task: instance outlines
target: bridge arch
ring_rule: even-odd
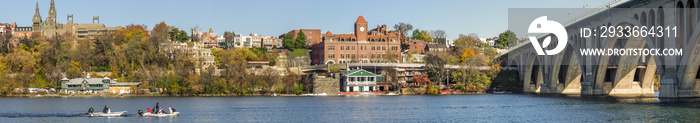
[[[524,77],[523,86],[524,92],[540,93],[540,86],[543,82],[542,67],[541,68],[542,63],[540,59],[537,54],[533,53],[529,53],[527,57],[525,73]]]
[[[594,89],[600,94],[629,94],[642,92],[642,94],[649,93],[655,93],[651,87],[653,83],[651,81],[656,71],[656,64],[650,56],[632,55],[614,55],[610,56],[606,55],[601,55],[594,81]],[[646,37],[608,37],[603,40],[604,44],[602,48],[606,50],[611,49],[648,48],[650,44],[654,45],[650,38]],[[627,26],[642,25],[638,22],[621,22],[614,26],[620,26],[624,27]],[[638,21],[646,20],[645,16]]]

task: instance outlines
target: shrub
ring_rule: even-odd
[[[304,89],[303,85],[297,85],[293,87],[295,88],[294,89],[293,93],[296,94],[301,94],[303,91],[303,87]]]
[[[438,88],[433,86],[434,87],[429,87],[427,91],[427,94],[432,94],[433,95],[438,94],[439,91]]]

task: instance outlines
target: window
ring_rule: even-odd
[[[350,54],[345,54],[346,58],[350,58]]]
[[[373,46],[371,46],[372,50],[375,50],[375,47]]]
[[[328,50],[334,50],[334,46],[328,46]]]
[[[352,81],[356,81],[356,78],[354,77],[349,77],[349,81],[354,82]]]
[[[343,54],[340,54],[340,58],[342,59],[345,58]]]
[[[352,50],[355,50],[355,46],[352,46]]]
[[[352,58],[356,58],[356,55],[354,54],[352,54]]]
[[[350,50],[350,46],[346,46],[345,50],[346,48],[346,50]],[[354,50],[354,49],[353,48],[353,50]]]
[[[375,54],[371,54],[371,58],[375,58]]]
[[[334,53],[329,53],[328,56],[328,58],[334,58]]]
[[[340,50],[344,50],[344,47],[342,46],[340,46]]]
[[[382,50],[386,50],[386,46],[382,46]]]

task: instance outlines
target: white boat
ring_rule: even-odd
[[[128,111],[122,111],[118,112],[114,112],[106,113],[101,112],[93,113],[88,113],[88,116],[100,116],[105,117],[120,116],[126,113]]]
[[[168,114],[164,113],[158,114],[144,113],[140,115],[144,116],[146,116],[159,117],[172,116],[176,116],[180,113],[179,112],[175,112],[173,113]]]

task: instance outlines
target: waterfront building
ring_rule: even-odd
[[[379,76],[371,72],[367,71],[363,69],[357,69],[353,70],[342,70],[341,73],[343,74],[341,78],[341,89],[345,92],[370,92],[375,91],[375,88],[377,84],[377,78],[381,76]]]
[[[314,48],[311,53],[321,53],[324,57],[311,57],[313,64],[325,64],[348,63],[355,63],[359,62],[368,63],[376,63],[399,62],[401,50],[401,45],[398,39],[398,33],[387,30],[386,24],[371,30],[367,30],[367,21],[361,16],[359,16],[354,24],[355,29],[354,33],[348,34],[334,34],[329,31],[324,34],[323,41],[320,45],[324,48],[319,50]],[[397,59],[394,61],[390,61],[386,59],[390,54]]]
[[[63,93],[113,93],[117,94],[122,93],[129,93],[133,92],[132,87],[137,87],[142,84],[139,82],[125,82],[119,83],[116,79],[112,80],[108,77],[102,78],[91,78],[88,73],[86,78],[75,78],[71,79],[65,78],[61,79],[61,87],[60,92]]]
[[[57,13],[55,7],[54,0],[51,0],[51,7],[49,10],[49,14],[47,18],[43,20],[41,18],[38,1],[37,0],[36,6],[35,13],[32,20],[32,32],[40,34],[43,36],[55,36],[56,34],[71,33],[78,39],[93,39],[97,37],[95,36],[105,35],[115,31],[120,27],[107,27],[103,24],[99,23],[99,16],[93,16],[93,24],[83,24],[73,23],[73,15],[67,15],[67,23],[65,24],[59,23],[56,17]]]

